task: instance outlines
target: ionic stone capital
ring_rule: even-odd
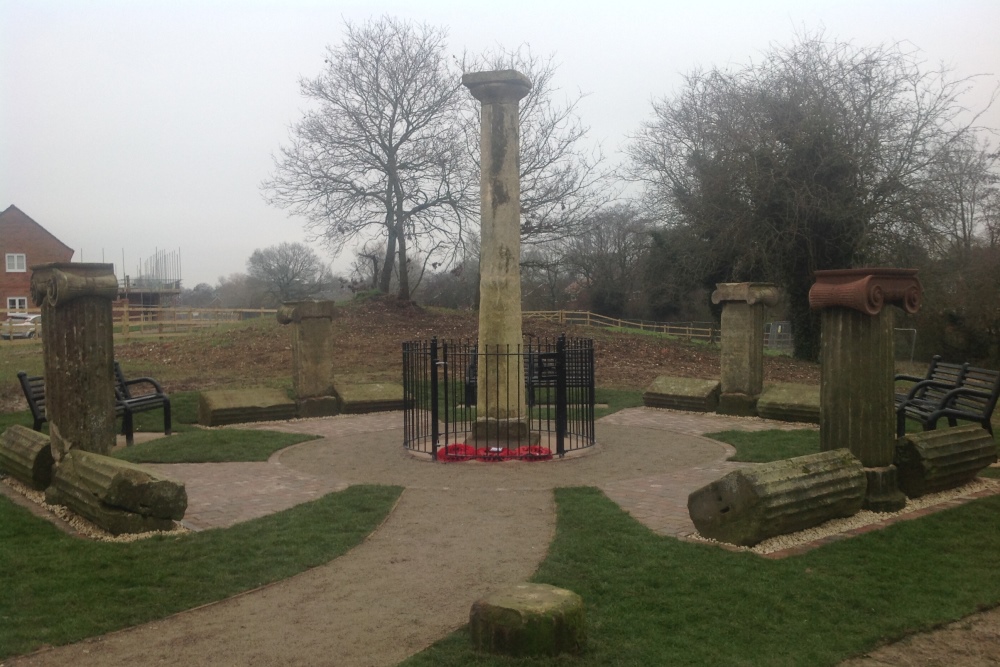
[[[47,303],[53,307],[62,306],[78,298],[88,296],[97,296],[113,300],[118,296],[118,284],[112,264],[96,263],[49,263],[32,267],[31,288],[32,300],[37,307]]]
[[[780,291],[775,285],[768,283],[718,283],[715,290],[711,296],[712,303],[716,305],[725,302],[744,302],[749,305],[762,304],[769,307],[775,306],[780,298]]]
[[[871,316],[878,315],[886,304],[898,305],[910,314],[918,312],[922,302],[922,287],[916,276],[917,269],[875,268],[852,269],[816,271],[814,275],[816,280],[809,293],[810,309],[817,310],[835,307],[849,308]]]
[[[528,94],[532,87],[531,81],[523,74],[514,70],[498,70],[494,71],[465,73],[462,77],[462,84],[468,88],[473,96],[484,104],[509,103],[517,102]]]

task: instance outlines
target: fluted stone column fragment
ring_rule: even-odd
[[[481,104],[481,221],[480,298],[478,349],[480,356],[477,378],[477,421],[474,434],[477,440],[519,441],[528,437],[527,411],[525,406],[523,365],[518,352],[522,346],[520,273],[519,268],[520,246],[519,123],[518,103],[532,88],[527,76],[512,70],[465,73],[461,81]]]
[[[764,283],[718,283],[711,297],[714,304],[723,304],[721,319],[721,392],[717,411],[726,414],[755,415],[755,406],[763,388],[763,364],[765,308],[776,305],[780,295],[776,286]]]
[[[58,462],[73,448],[105,455],[115,444],[115,406],[113,360],[113,329],[112,302],[118,295],[118,286],[112,264],[82,263],[52,263],[32,267],[31,292],[33,301],[42,310],[42,334],[46,396],[46,412],[49,425],[53,458]]]
[[[914,314],[920,308],[921,288],[914,269],[867,268],[815,272],[816,281],[809,293],[810,308],[822,310],[820,414],[821,450],[831,450],[846,447],[861,461],[869,481],[864,508],[875,511],[895,511],[905,506],[905,497],[899,489],[896,468],[893,464],[895,447],[893,311],[885,306],[894,304]]]
[[[339,408],[335,390],[333,369],[334,353],[333,319],[335,315],[335,304],[331,301],[302,301],[283,304],[276,314],[279,323],[291,325],[292,331],[293,384],[299,416],[312,417],[337,414]]]

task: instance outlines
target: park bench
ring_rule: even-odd
[[[524,355],[524,375],[527,407],[535,406],[538,397],[536,393],[539,389],[555,389],[557,385],[557,362],[558,354],[554,352],[526,351]],[[588,375],[583,369],[583,364],[573,362],[576,357],[573,353],[566,353],[566,388],[586,388],[591,386]],[[476,404],[478,367],[478,356],[474,349],[465,373],[465,403],[469,406]]]
[[[943,363],[937,355],[932,361],[924,378],[897,374],[896,380],[915,382],[906,394],[896,393],[897,437],[905,435],[905,422],[908,417],[919,422],[925,431],[935,429],[939,419],[946,418],[950,426],[956,426],[959,420],[977,422],[992,435],[991,417],[1000,393],[1000,372],[961,364]]]
[[[134,414],[162,408],[164,416],[164,434],[171,435],[171,414],[169,397],[163,391],[161,386],[156,380],[146,377],[127,379],[116,360],[114,364],[115,382],[115,409],[116,417],[122,417],[122,434],[126,436],[126,445],[132,445],[134,441]],[[45,410],[45,385],[43,376],[29,376],[25,371],[19,371],[17,376],[33,417],[33,429],[39,431],[47,418]],[[142,393],[136,393],[133,389],[143,385],[147,389]]]

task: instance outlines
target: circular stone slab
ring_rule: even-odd
[[[470,631],[474,647],[480,650],[520,657],[580,653],[585,645],[586,637],[583,599],[574,592],[544,584],[532,584],[524,583],[509,587],[474,603],[470,613]]]

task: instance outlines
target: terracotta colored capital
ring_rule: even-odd
[[[816,281],[809,292],[810,309],[818,310],[833,307],[850,308],[871,316],[878,315],[886,304],[897,305],[909,313],[916,313],[920,308],[922,301],[922,287],[916,276],[917,269],[875,268],[850,269],[817,271],[814,275]]]

